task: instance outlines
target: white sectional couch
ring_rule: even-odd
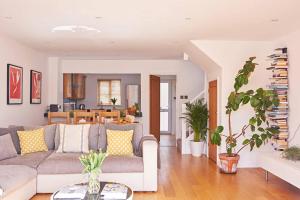
[[[37,193],[52,193],[63,186],[87,181],[87,177],[82,174],[83,167],[81,165],[79,159],[80,153],[55,153],[59,143],[59,139],[56,125],[45,126],[45,138],[49,151],[47,152],[38,152],[3,160],[0,161],[0,185],[4,191],[3,200],[27,200]],[[154,137],[144,136],[141,124],[120,125],[110,124],[104,125],[92,125],[89,134],[89,149],[94,150],[102,149],[106,151],[106,129],[125,130],[134,130],[133,144],[135,156],[108,156],[104,162],[102,168],[102,173],[100,176],[100,181],[111,181],[125,184],[135,191],[157,191],[157,176],[158,156],[157,158],[158,145]],[[6,130],[11,136],[19,154],[20,149],[15,136],[17,127],[13,127],[12,130],[0,129],[0,135],[6,134]]]

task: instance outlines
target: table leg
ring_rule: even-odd
[[[267,170],[265,170],[265,179],[268,183],[269,175],[269,174]]]

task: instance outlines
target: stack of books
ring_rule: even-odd
[[[269,121],[270,121],[272,126],[279,129],[279,134],[272,139],[272,144],[275,150],[285,150],[288,146],[288,138],[289,134],[288,127],[288,109],[289,111],[288,102],[288,90],[289,86],[288,77],[288,59],[287,48],[275,48],[275,53],[267,57],[271,60],[271,66],[266,69],[272,71],[272,76],[270,79],[271,84],[269,86],[270,89],[274,90],[277,94],[280,102],[278,107],[273,107],[268,114]]]
[[[116,199],[120,200],[125,199],[127,199],[127,195],[128,189],[125,185],[121,184],[113,183],[106,183],[102,191],[101,192],[101,199],[112,199],[110,200]]]

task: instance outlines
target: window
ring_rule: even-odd
[[[121,105],[121,81],[119,80],[98,80],[97,102],[98,104],[103,105],[112,105],[111,99],[114,98],[118,99],[117,100],[116,105]]]

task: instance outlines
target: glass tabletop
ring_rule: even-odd
[[[105,200],[105,198],[99,194],[101,194],[101,192],[106,184],[117,184],[119,183],[107,182],[100,182],[100,190],[98,194],[88,194],[88,191],[86,194],[85,198],[82,200]],[[133,193],[131,189],[127,186],[125,185],[127,188],[127,196],[126,198],[127,200],[132,199]],[[51,200],[76,200],[72,198],[73,199],[69,199],[63,198],[64,199],[58,198],[54,198],[55,194],[56,194],[60,191],[58,191],[54,193],[53,194],[51,198]],[[82,183],[84,184],[75,184],[78,185],[87,185],[87,183]],[[124,185],[123,183],[122,185]]]

